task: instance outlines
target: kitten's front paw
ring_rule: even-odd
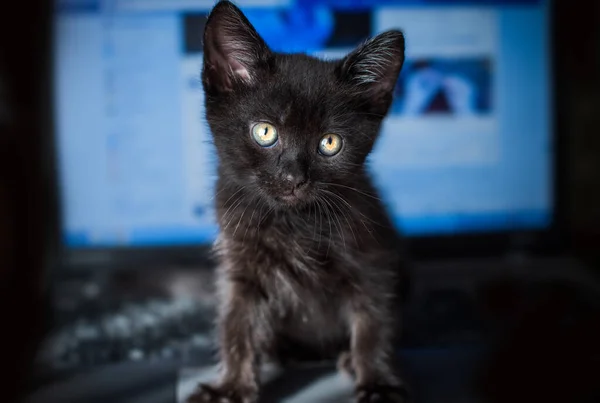
[[[339,357],[337,363],[337,369],[342,373],[348,376],[352,379],[356,378],[355,377],[355,373],[352,361],[352,357],[350,352],[344,351]]]
[[[406,389],[400,386],[372,385],[374,386],[366,386],[357,388],[356,393],[356,403],[408,403],[410,402],[408,393]]]
[[[255,403],[257,399],[257,394],[255,390],[250,388],[242,388],[232,387],[224,385],[220,386],[215,386],[204,384],[200,384],[197,389],[186,401],[186,403]]]

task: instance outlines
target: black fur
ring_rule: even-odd
[[[216,386],[201,385],[191,398],[190,402],[255,402],[258,395],[257,365],[261,359],[285,360],[285,352],[314,351],[329,356],[347,351],[343,357],[355,377],[358,402],[402,401],[401,382],[392,368],[393,335],[398,312],[395,297],[402,259],[399,238],[366,171],[365,160],[377,138],[381,123],[392,101],[392,91],[404,60],[404,37],[399,31],[386,32],[367,42],[341,61],[323,61],[304,55],[275,53],[270,50],[238,8],[228,2],[219,2],[206,23],[203,80],[206,97],[206,117],[211,129],[219,160],[216,206],[221,233],[217,242],[220,306],[218,324],[222,378]],[[251,129],[256,122],[268,122],[278,129],[279,139],[273,146],[264,149],[252,138]],[[344,141],[339,154],[329,157],[318,153],[319,140],[327,133],[338,134]]]

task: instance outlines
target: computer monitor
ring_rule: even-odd
[[[549,0],[241,0],[237,2],[273,50],[307,53],[329,58],[339,58],[367,37],[391,28],[402,28],[406,37],[406,61],[396,88],[396,97],[370,160],[370,168],[398,227],[410,238],[522,231],[543,231],[552,226],[555,212],[552,101],[553,97]],[[203,27],[214,0],[56,0],[54,22],[54,114],[60,209],[60,237],[63,250],[72,256],[88,252],[170,248],[210,244],[218,233],[212,206],[216,159],[204,115],[201,81]]]

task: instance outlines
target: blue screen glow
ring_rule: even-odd
[[[400,229],[409,236],[434,235],[547,227],[552,213],[551,97],[548,32],[548,3],[538,0],[470,1],[386,0],[241,0],[237,2],[273,50],[303,52],[330,58],[340,57],[367,37],[395,27],[405,31],[407,59],[396,88],[396,97],[370,161],[370,169]],[[64,0],[56,2],[55,110],[59,160],[64,244],[74,248],[197,244],[212,241],[217,231],[212,204],[216,162],[203,112],[203,94],[199,79],[202,62],[202,32],[207,12],[214,3],[206,0]]]

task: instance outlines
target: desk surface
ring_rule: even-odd
[[[482,350],[474,348],[464,348],[460,349],[412,350],[401,351],[399,358],[403,364],[409,384],[415,391],[418,403],[477,403],[473,380],[480,360],[484,355]],[[348,377],[336,371],[331,365],[316,365],[292,369],[281,372],[273,368],[265,368],[262,377],[261,403],[352,403],[353,384]],[[185,399],[194,389],[199,382],[209,382],[217,376],[214,366],[203,368],[185,368],[180,371],[177,390],[177,403],[184,403]]]
[[[120,403],[182,403],[199,382],[210,382],[216,378],[216,368],[211,365],[189,368],[180,368],[176,363],[165,361],[150,363],[127,363],[108,366],[80,374],[65,381],[53,384],[30,397],[25,403],[56,403],[60,402],[87,403],[103,402]],[[479,361],[483,356],[482,351],[475,348],[425,349],[400,351],[399,356],[406,373],[406,378],[418,397],[417,403],[475,403],[472,380]],[[335,403],[350,403],[353,389],[351,381],[341,374],[337,373],[332,365],[316,364],[311,366],[280,371],[273,368],[265,368],[263,372],[263,384],[261,392],[261,403]]]

